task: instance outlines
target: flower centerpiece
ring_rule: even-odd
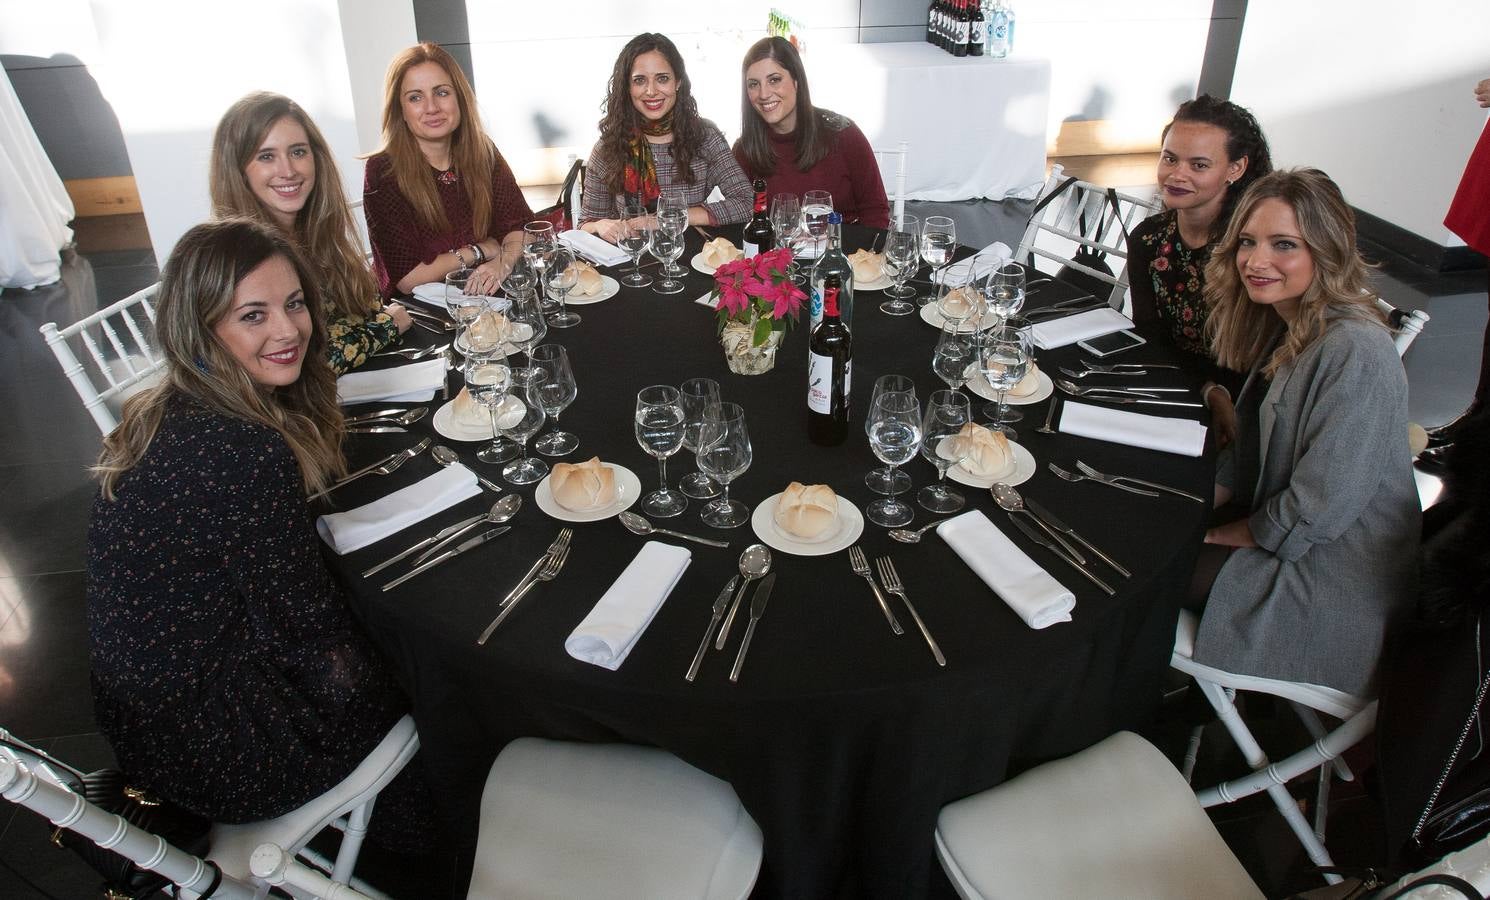
[[[715,285],[711,295],[715,300],[720,338],[730,370],[738,374],[759,374],[770,371],[786,328],[799,316],[806,295],[792,280],[788,272],[793,257],[790,248],[782,248],[723,264],[714,271]]]

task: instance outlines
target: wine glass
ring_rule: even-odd
[[[966,442],[952,439],[959,435],[963,426],[972,421],[970,403],[967,396],[954,390],[940,390],[932,393],[927,405],[922,425],[923,437],[920,454],[937,468],[938,482],[923,488],[917,495],[917,502],[925,509],[938,514],[955,512],[963,507],[966,498],[947,486],[945,480],[946,472],[964,457]]]
[[[551,297],[557,294],[558,300],[558,310],[548,317],[548,326],[555,328],[564,328],[571,327],[580,323],[582,317],[565,307],[567,295],[578,282],[579,269],[574,253],[569,249],[561,246],[555,248],[551,253],[544,274],[545,289]]]
[[[903,493],[911,487],[910,477],[898,468],[887,465],[870,471],[865,477],[866,486],[876,493],[890,495]],[[869,407],[871,413],[877,400],[885,393],[908,393],[914,398],[916,389],[913,380],[905,375],[889,374],[878,377],[873,386]],[[865,417],[865,432],[867,437],[871,435],[873,420],[869,415]]]
[[[1020,311],[1024,305],[1026,277],[1024,266],[1011,261],[1005,261],[986,275],[981,282],[982,293],[989,311],[996,316],[999,323]]]
[[[720,496],[706,505],[701,515],[701,520],[712,527],[733,528],[749,520],[749,507],[730,499],[728,492],[730,483],[746,471],[752,462],[753,452],[746,426],[743,408],[738,403],[722,402],[707,412],[700,429],[699,467],[723,487]]]
[[[833,202],[830,192],[823,190],[809,190],[803,196],[801,211],[804,227],[812,238],[814,251],[813,256],[821,256],[825,248],[824,242],[828,229],[828,219],[833,210]]]
[[[483,359],[468,357],[463,368],[464,380],[473,399],[488,410],[492,424],[493,442],[477,452],[477,458],[482,462],[494,464],[512,459],[518,452],[516,446],[510,441],[504,440],[498,427],[499,411],[511,387],[511,372],[504,358]]]
[[[801,201],[796,193],[780,193],[773,196],[770,211],[770,218],[777,240],[777,246],[792,247],[794,258],[788,269],[788,273],[795,281],[802,277],[795,259],[798,248],[793,245],[792,237],[800,225],[801,213]]]
[[[680,385],[680,396],[685,415],[683,446],[697,456],[700,452],[700,430],[706,418],[717,416],[720,402],[720,389],[717,381],[707,378],[690,378]],[[719,485],[700,470],[685,477],[680,481],[679,489],[687,496],[697,499],[708,499],[720,495]]]
[[[650,221],[645,206],[638,195],[626,194],[620,202],[620,232],[618,245],[632,257],[633,271],[619,280],[628,287],[641,288],[652,285],[651,277],[641,273],[639,267],[640,258],[646,250],[650,241]]]
[[[535,449],[542,455],[556,457],[567,455],[577,448],[579,441],[574,434],[559,430],[559,415],[577,398],[577,386],[566,348],[557,344],[544,344],[528,351],[536,373],[542,373],[536,381],[536,390],[539,402],[555,429],[535,443]]]
[[[518,485],[532,484],[542,479],[550,471],[547,463],[538,458],[527,456],[527,443],[543,426],[546,416],[538,389],[548,375],[541,367],[533,366],[526,370],[512,370],[513,386],[499,409],[496,423],[519,447],[519,456],[502,468],[502,476],[510,483]]]
[[[922,224],[920,238],[920,252],[922,261],[936,270],[944,267],[951,261],[957,247],[955,224],[951,218],[944,216],[927,216]],[[928,293],[917,300],[923,306],[936,298]]]
[[[508,326],[508,343],[512,346],[508,353],[527,353],[531,365],[531,350],[542,342],[547,333],[547,322],[536,289],[530,288],[520,292],[509,292],[507,298],[511,304],[507,312]],[[519,370],[526,378],[526,369]]]
[[[658,460],[660,488],[646,496],[642,503],[643,510],[651,515],[664,518],[680,515],[687,506],[687,498],[680,492],[669,488],[666,473],[666,460],[682,447],[685,420],[679,389],[668,385],[653,385],[638,392],[634,422],[637,441],[644,450]]]
[[[943,321],[943,328],[951,330],[960,334],[969,331],[976,331],[976,323],[965,329],[963,324],[981,313],[981,293],[971,285],[952,282],[945,270],[936,284],[936,308]]]
[[[467,348],[462,339],[463,330],[479,315],[487,298],[478,294],[467,293],[468,282],[475,270],[467,268],[461,268],[447,274],[444,279],[444,302],[452,320],[457,325],[457,334],[454,344],[456,350],[464,354]]]
[[[868,422],[870,448],[876,457],[899,476],[899,467],[913,459],[922,441],[922,418],[919,403],[913,392],[886,391],[875,400],[870,412]],[[909,488],[909,476],[903,479],[896,477],[887,478],[887,496],[868,504],[865,513],[870,521],[887,529],[908,524],[914,516],[914,510],[896,496]]]
[[[539,289],[541,294],[545,284],[544,275],[556,245],[553,224],[542,220],[530,222],[524,226],[524,237],[523,254],[528,260],[538,280]],[[543,303],[544,311],[549,311],[553,305],[545,296]]]
[[[664,278],[654,286],[654,292],[662,294],[674,294],[684,291],[684,283],[676,278],[684,272],[675,262],[684,251],[687,222],[686,212],[670,210],[657,216],[657,222],[651,236],[651,253],[664,261],[661,273]]]
[[[978,367],[986,381],[998,392],[998,402],[986,405],[981,411],[993,421],[993,428],[1011,438],[1016,437],[1016,431],[1006,423],[1020,420],[1023,414],[1007,408],[1007,393],[1026,376],[1032,355],[1030,329],[1020,324],[1028,321],[1018,317],[1011,317],[1003,324],[990,329],[984,334],[979,352]]]
[[[880,309],[888,314],[898,316],[911,314],[917,308],[907,300],[915,295],[915,290],[906,286],[905,282],[913,275],[918,267],[919,239],[919,220],[914,216],[902,214],[891,226],[886,242],[884,263],[886,271],[891,275],[895,284],[883,292],[891,299],[881,304]]]
[[[944,328],[935,349],[933,359],[933,372],[947,384],[948,388],[955,391],[967,383],[976,360],[975,339],[973,335],[959,333],[955,328]]]
[[[489,360],[498,355],[505,355],[504,344],[509,338],[510,327],[506,315],[511,303],[506,297],[484,297],[478,313],[475,317],[460,323],[455,343],[466,359]]]

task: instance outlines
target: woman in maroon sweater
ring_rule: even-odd
[[[876,158],[864,134],[846,117],[813,106],[801,57],[789,41],[773,36],[752,44],[743,61],[742,135],[733,146],[733,154],[749,178],[765,178],[770,194],[788,192],[800,195],[815,189],[830,191],[835,209],[849,222],[856,222],[875,228],[888,227],[889,206]]]

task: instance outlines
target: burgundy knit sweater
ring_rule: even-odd
[[[775,173],[753,172],[737,141],[734,148],[735,157],[749,178],[765,177],[770,195],[786,192],[802,195],[810,189],[828,190],[832,196],[834,209],[842,214],[845,222],[856,222],[875,228],[887,228],[889,219],[889,206],[877,161],[865,135],[850,121],[843,129],[833,133],[833,144],[828,154],[805,172],[796,167],[796,131],[784,135],[768,132],[776,158]]]

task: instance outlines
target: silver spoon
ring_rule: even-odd
[[[458,541],[471,532],[488,524],[502,524],[513,518],[519,510],[523,502],[521,495],[511,494],[496,501],[485,516],[439,542],[414,559],[413,565],[417,566],[430,559],[446,547]]]
[[[997,504],[1003,509],[1011,513],[1021,513],[1027,516],[1037,524],[1069,553],[1073,559],[1085,566],[1086,558],[1060,534],[1050,527],[1041,519],[1025,508],[1021,494],[1011,485],[1001,482],[993,485],[990,489]]]
[[[1037,432],[1048,434],[1058,434],[1057,430],[1053,426],[1054,419],[1058,405],[1057,397],[1051,396],[1049,405],[1044,423],[1036,429]]]
[[[719,636],[715,643],[715,648],[722,650],[726,643],[731,626],[740,608],[742,599],[750,583],[766,575],[771,570],[772,558],[770,550],[763,544],[757,543],[750,545],[742,552],[738,566],[742,581],[734,597],[728,614],[721,628]]]
[[[459,458],[455,451],[443,445],[435,445],[431,450],[431,455],[437,463],[446,467],[459,462]],[[478,474],[477,479],[482,486],[495,493],[501,493],[503,489],[497,484]]]
[[[913,544],[920,542],[925,532],[948,520],[944,518],[934,521],[914,530],[902,529],[893,529],[888,532],[890,537],[902,543]]]
[[[725,548],[729,546],[728,542],[705,538],[656,527],[647,519],[643,516],[630,511],[622,511],[619,515],[620,522],[631,532],[638,535],[645,535],[654,534],[667,535],[713,547]]]

